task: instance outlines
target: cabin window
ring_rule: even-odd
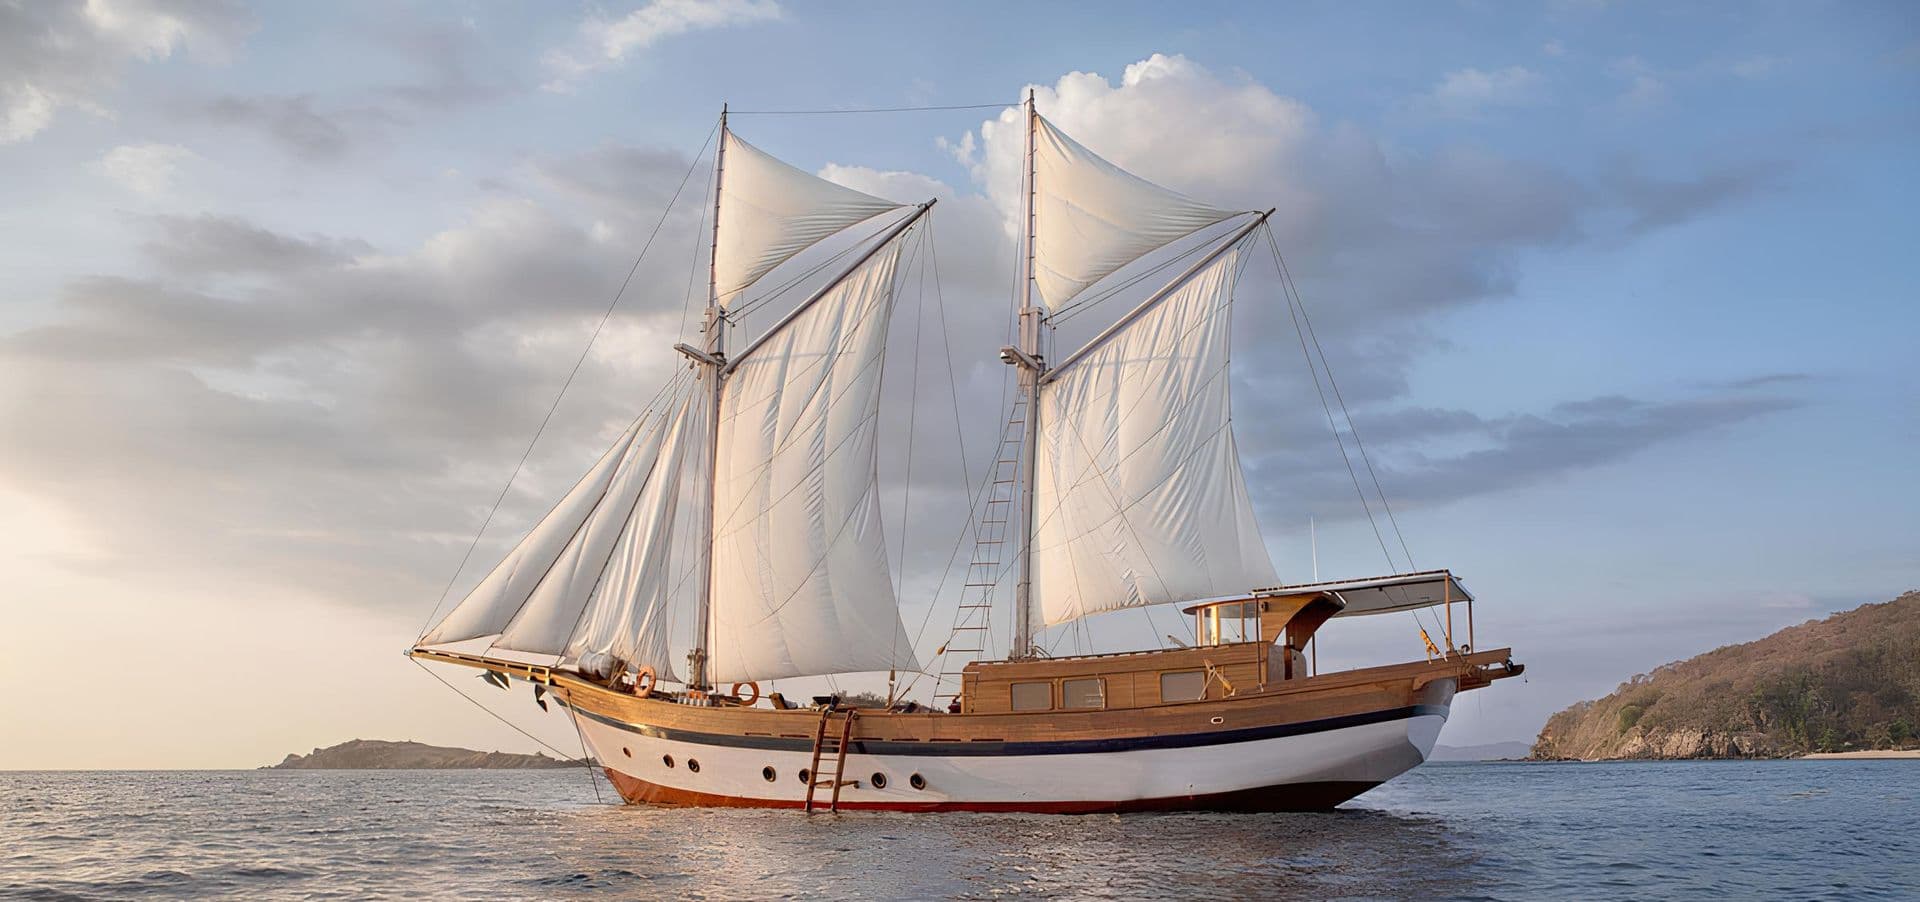
[[[1195,610],[1197,639],[1200,645],[1213,645],[1257,641],[1260,637],[1260,601],[1246,601],[1209,605]]]
[[[1011,683],[1011,706],[1013,711],[1040,711],[1049,710],[1053,707],[1052,682]]]
[[[1061,707],[1067,709],[1100,709],[1105,707],[1104,682],[1101,678],[1065,679],[1061,684]]]
[[[1162,702],[1194,701],[1204,697],[1205,685],[1205,676],[1203,671],[1166,672],[1160,675],[1160,697]]]

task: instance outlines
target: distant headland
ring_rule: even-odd
[[[1889,602],[1869,605],[1780,631],[1758,641],[1722,648],[1636,676],[1606,697],[1573,705],[1549,718],[1534,745],[1532,759],[1569,760],[1832,757],[1915,757],[1920,747],[1920,592],[1909,592]]]
[[[484,752],[459,748],[433,746],[417,742],[356,739],[325,748],[317,748],[307,755],[289,754],[282,762],[261,769],[541,769],[576,766],[581,762],[548,757],[543,754],[522,754],[499,752]]]

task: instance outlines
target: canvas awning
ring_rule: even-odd
[[[1432,571],[1357,579],[1279,586],[1255,590],[1254,596],[1283,596],[1325,592],[1339,598],[1346,605],[1338,616],[1344,617],[1408,611],[1450,602],[1472,601],[1472,596],[1449,570]]]

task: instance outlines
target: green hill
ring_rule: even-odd
[[[1920,592],[1909,592],[1888,603],[1868,605],[1780,631],[1758,641],[1722,648],[1636,676],[1602,699],[1579,703],[1548,718],[1531,752],[1534,759],[1600,759],[1765,758],[1861,749],[1896,749],[1920,747]]]

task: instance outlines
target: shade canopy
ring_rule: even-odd
[[[1338,616],[1346,617],[1408,611],[1439,605],[1452,601],[1472,601],[1472,596],[1450,571],[1438,570],[1358,579],[1277,586],[1255,590],[1254,596],[1278,596],[1325,592],[1338,597],[1346,605]]]

